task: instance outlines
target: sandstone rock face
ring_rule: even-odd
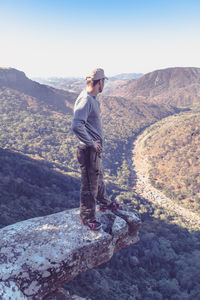
[[[32,299],[38,300],[59,288],[63,282],[71,281],[77,275],[82,272],[95,267],[109,260],[116,251],[138,241],[138,231],[141,224],[140,219],[133,213],[120,210],[115,214],[107,211],[103,213],[97,211],[97,218],[101,220],[103,227],[100,231],[96,232],[92,231],[86,226],[80,224],[79,209],[73,209],[59,213],[43,217],[36,218],[14,224],[6,227],[0,230],[0,296],[2,300],[15,299]]]
[[[13,85],[18,84],[22,82],[27,79],[24,72],[16,70],[17,69],[11,68],[0,68],[0,86],[5,84],[9,83]]]

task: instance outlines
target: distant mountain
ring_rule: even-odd
[[[122,73],[111,77],[109,77],[109,80],[113,81],[118,80],[126,80],[137,79],[143,76],[143,74],[141,73]]]
[[[140,78],[136,80],[132,80],[128,82],[128,83],[117,89],[115,95],[127,98],[133,100],[142,100],[159,104],[164,103],[179,107],[189,106],[196,105],[200,104],[200,68],[169,68],[167,69],[159,70],[146,74]]]
[[[55,77],[52,77],[48,78],[35,78],[33,79],[43,84],[44,84],[52,86],[56,88],[67,90],[73,92],[80,93],[81,91],[85,86],[85,79],[83,78],[79,78],[69,77],[63,78]],[[120,85],[120,86],[127,82],[127,81],[132,79],[136,79],[142,76],[142,74],[140,73],[124,73],[111,77],[109,77],[109,80],[105,82],[105,85],[104,94],[108,94],[106,93],[112,94],[112,89],[116,89],[114,88]]]
[[[129,80],[135,80],[141,77],[142,75],[143,74],[131,73],[124,73],[111,77],[108,78],[110,79],[106,81],[103,93],[105,95],[109,95],[111,96],[116,94],[116,92],[126,85]]]
[[[22,72],[12,68],[0,68],[0,94],[2,98],[4,94],[10,93],[8,94],[14,94],[18,97],[23,98],[27,105],[32,109],[36,111],[43,111],[47,110],[52,111],[63,113],[71,112],[72,108],[72,104],[78,94],[70,92],[53,88],[49,86],[33,81],[27,78],[25,74]]]
[[[84,80],[83,78],[79,77],[49,77],[45,78],[41,77],[35,77],[31,78],[31,79],[38,82],[42,84],[53,85],[60,84],[62,82],[71,82],[79,80]]]
[[[39,83],[51,86],[55,88],[60,89],[66,90],[71,92],[80,93],[81,91],[85,86],[85,79],[81,78],[68,77],[64,78],[55,77],[52,77],[48,78],[35,78],[33,79],[39,82]]]

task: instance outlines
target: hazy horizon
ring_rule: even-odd
[[[12,67],[25,72],[27,76],[32,78],[37,77],[85,77],[94,67],[103,67],[108,77],[123,73],[141,73],[145,74],[152,71],[172,67],[200,67],[199,55],[200,49],[200,40],[199,36],[200,22],[199,14],[200,8],[200,3],[196,0],[187,1],[171,0],[167,2],[155,0],[150,2],[146,0],[136,1],[125,0],[121,1],[104,1],[96,2],[91,0],[74,2],[61,0],[55,1],[21,0],[17,1],[0,1],[0,30],[1,36],[0,67]]]

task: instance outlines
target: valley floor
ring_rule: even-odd
[[[167,210],[169,213],[176,214],[176,216],[182,219],[182,223],[187,227],[188,226],[193,229],[200,229],[200,217],[196,214],[185,208],[177,204],[173,201],[164,195],[163,193],[152,186],[149,180],[148,171],[149,169],[148,158],[143,149],[143,144],[148,135],[142,133],[138,137],[134,143],[133,154],[132,159],[134,171],[136,175],[136,182],[135,189],[136,193],[143,197],[147,200]]]

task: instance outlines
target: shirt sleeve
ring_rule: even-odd
[[[87,121],[89,114],[91,110],[91,104],[88,98],[80,98],[75,105],[74,110],[74,114],[72,122],[72,129],[78,138],[78,139],[84,143],[89,146],[94,146],[94,142],[86,130],[85,125]]]

